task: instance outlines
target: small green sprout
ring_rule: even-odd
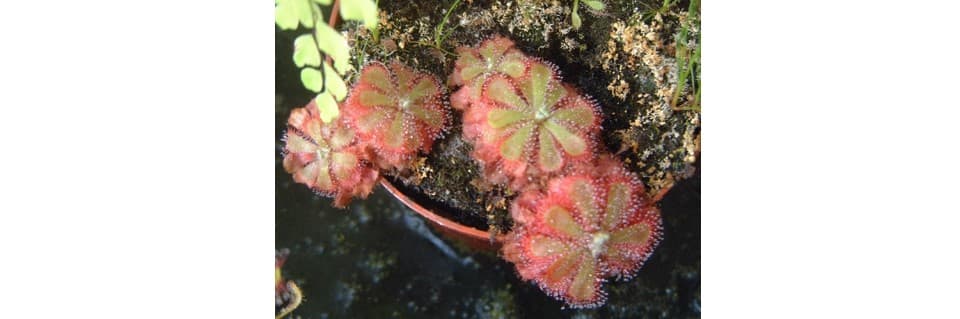
[[[579,2],[581,1],[593,10],[598,11],[602,11],[605,9],[605,5],[602,1],[598,0],[574,0],[571,16],[572,22],[574,29],[578,29],[581,27],[582,23],[581,19],[578,13]]]

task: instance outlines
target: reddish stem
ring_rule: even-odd
[[[338,21],[338,17],[340,0],[335,0],[334,4],[333,5],[332,10],[329,21],[329,25],[332,27],[335,27],[335,25]]]
[[[338,19],[339,8],[340,4],[340,0],[335,0],[330,14],[329,23],[328,23],[330,27],[335,29],[336,24]],[[327,54],[325,61],[328,64],[333,65],[332,58]],[[339,72],[344,72],[343,70],[339,70]]]

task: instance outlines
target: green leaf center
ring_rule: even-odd
[[[544,105],[541,105],[537,110],[535,114],[535,119],[538,121],[542,121],[548,118],[551,114],[551,113],[548,107]]]

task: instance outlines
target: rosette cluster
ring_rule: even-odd
[[[514,226],[504,242],[503,257],[515,265],[520,276],[539,285],[542,290],[574,307],[597,307],[606,299],[601,285],[608,277],[631,278],[651,254],[661,237],[661,216],[655,205],[647,196],[637,176],[624,168],[622,163],[612,155],[598,151],[601,114],[596,103],[571,85],[563,82],[557,68],[548,62],[528,56],[516,48],[511,40],[496,35],[474,47],[461,47],[450,82],[461,87],[451,95],[451,105],[463,112],[463,138],[474,145],[473,157],[481,166],[487,182],[506,186],[520,194],[510,205]]]
[[[315,103],[311,101],[307,106],[293,110],[288,118],[285,151],[283,166],[286,171],[292,174],[294,181],[306,185],[317,192],[334,198],[334,206],[343,207],[354,197],[366,197],[372,190],[380,173],[370,165],[371,156],[356,137],[355,131],[340,118],[329,123],[325,123],[321,120]]]
[[[552,179],[545,190],[532,190],[522,193],[512,204],[511,213],[516,226],[507,237],[503,250],[504,258],[514,263],[521,278],[535,282],[545,292],[575,307],[591,307],[605,303],[605,294],[601,287],[606,277],[631,279],[659,242],[661,230],[661,215],[645,195],[644,188],[635,175],[623,169],[619,162],[607,156],[599,160],[598,169],[590,173],[570,175]]]
[[[449,121],[449,114],[443,98],[444,92],[435,76],[417,72],[399,62],[395,61],[388,66],[375,61],[363,68],[357,83],[352,89],[343,106],[344,116],[351,126],[355,128],[364,144],[372,148],[377,157],[376,161],[382,169],[401,169],[407,167],[414,156],[419,152],[429,152],[435,140],[441,136]]]
[[[452,107],[463,110],[463,137],[474,144],[473,156],[481,165],[486,179],[492,183],[509,185],[517,191],[557,175],[575,164],[592,161],[595,156],[596,141],[600,128],[600,113],[595,103],[571,86],[561,82],[556,67],[550,63],[527,56],[514,47],[512,41],[501,37],[495,37],[482,43],[476,48],[460,48],[452,79],[452,83],[462,85],[451,98]]]
[[[295,181],[304,184],[321,194],[333,197],[335,206],[344,207],[352,198],[368,196],[377,180],[381,170],[402,170],[408,167],[419,152],[429,152],[435,140],[440,137],[449,124],[449,113],[443,98],[443,89],[435,77],[416,71],[394,60],[389,66],[374,61],[361,70],[358,81],[351,89],[346,100],[340,105],[341,115],[329,123],[321,122],[316,104],[312,101],[306,107],[293,110],[288,121],[284,161],[284,169],[293,175]]]

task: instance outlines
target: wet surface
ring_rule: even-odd
[[[302,318],[351,318],[424,317],[488,318],[551,317],[576,318],[699,317],[699,246],[699,175],[678,185],[663,201],[665,228],[664,240],[648,262],[632,280],[606,283],[605,288],[609,295],[607,305],[591,310],[564,309],[564,305],[543,294],[536,286],[519,280],[510,264],[503,261],[493,253],[470,251],[444,238],[427,225],[426,221],[394,199],[380,187],[367,199],[356,201],[343,210],[333,208],[329,199],[317,196],[305,187],[294,183],[279,163],[278,152],[276,170],[276,248],[289,248],[290,254],[283,269],[285,277],[296,281],[305,293],[305,301],[293,314]]]

